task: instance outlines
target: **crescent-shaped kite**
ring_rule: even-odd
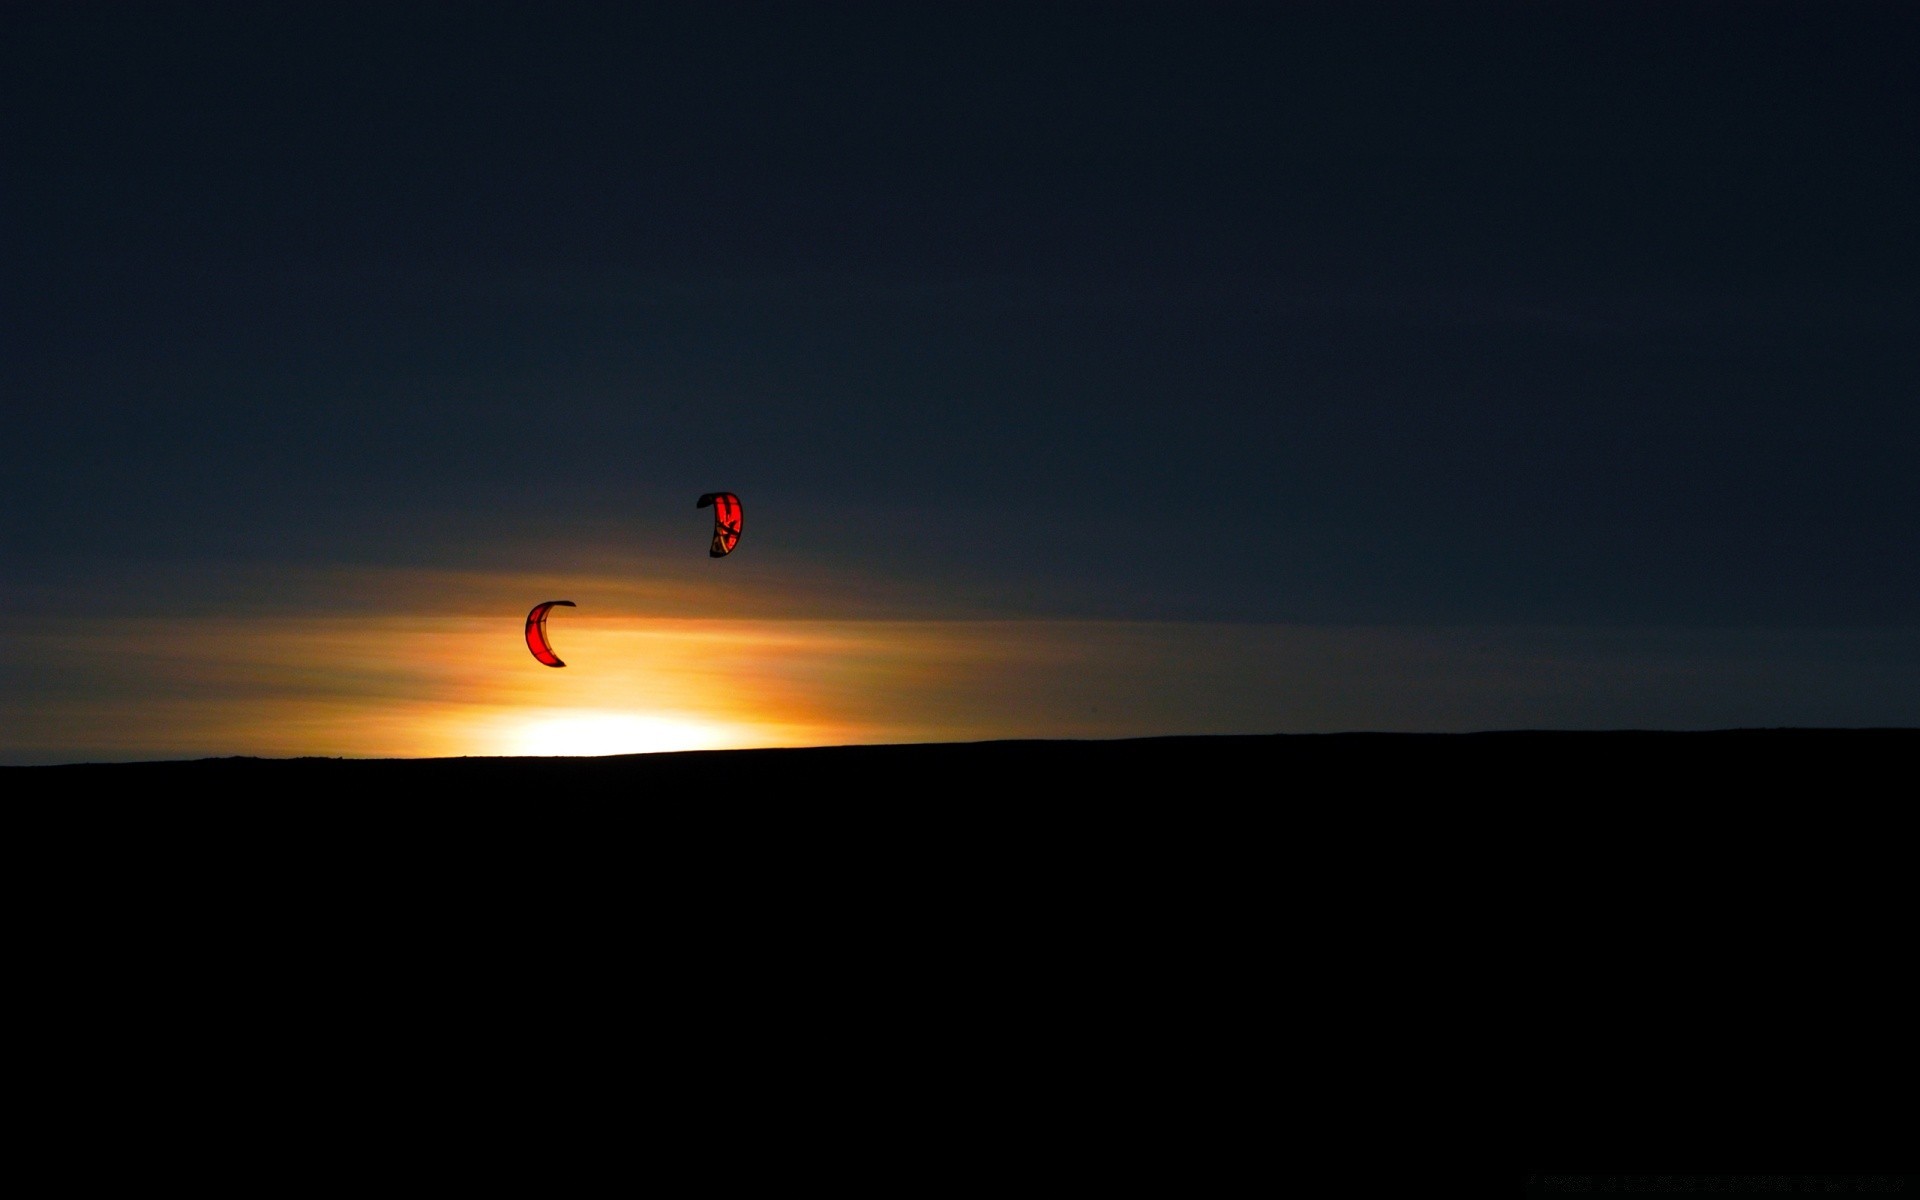
[[[555,606],[576,607],[573,601],[555,600],[540,603],[531,610],[526,618],[525,637],[529,650],[538,661],[550,667],[562,667],[566,665],[554,652],[546,636],[546,625],[549,612]]]
[[[742,509],[738,496],[729,492],[704,493],[697,502],[696,508],[713,507],[715,524],[709,552],[711,558],[719,558],[728,555],[737,545],[741,536],[742,520]]]

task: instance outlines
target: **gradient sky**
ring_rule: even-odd
[[[240,753],[423,754],[1327,729],[1920,724],[1920,86],[1920,6],[1907,3],[417,4],[11,3],[0,9],[1,592],[17,626],[0,648],[0,763]],[[724,488],[747,505],[741,550],[713,563],[697,495]],[[551,628],[568,669],[539,668],[518,638],[527,607],[564,596]]]

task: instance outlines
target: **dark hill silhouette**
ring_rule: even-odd
[[[1511,731],[1462,734],[1352,733],[1299,735],[1185,736],[1106,740],[1029,740],[678,752],[595,757],[472,757],[425,759],[231,758],[7,768],[7,776],[21,789],[113,788],[188,789],[202,795],[319,790],[347,802],[378,796],[535,798],[543,788],[553,800],[581,799],[603,788],[691,787],[683,800],[725,789],[729,800],[773,801],[829,787],[835,796],[934,796],[969,790],[983,803],[1044,796],[1087,800],[1111,792],[1188,800],[1297,799],[1304,783],[1359,789],[1444,786],[1470,794],[1633,786],[1636,790],[1722,787],[1741,780],[1774,785],[1842,780],[1920,750],[1920,729],[1738,729],[1706,732],[1634,731]],[[741,794],[742,785],[768,790]]]
[[[320,894],[361,897],[384,888],[450,887],[479,898],[550,891],[626,904],[632,887],[697,895],[708,909],[787,888],[829,895],[843,876],[891,877],[907,892],[938,876],[969,892],[974,870],[1042,875],[1141,871],[1197,889],[1249,887],[1278,871],[1315,870],[1326,853],[1443,856],[1523,841],[1530,856],[1584,854],[1609,839],[1719,846],[1800,821],[1871,823],[1920,752],[1920,729],[1757,729],[1708,732],[1494,732],[1459,735],[1364,733],[922,744],[688,752],[607,757],[391,759],[232,759],[0,768],[15,851],[44,869],[111,882],[114,889],[192,890],[202,876],[253,880],[230,894],[282,893],[297,879]]]
[[[1652,1108],[1695,1137],[1700,1078],[1776,1105],[1782,1079],[1765,1047],[1825,989],[1847,1008],[1822,1026],[1816,1064],[1885,1062],[1877,1030],[1899,1028],[1903,849],[1900,800],[1920,729],[1153,738],[680,753],[596,759],[216,760],[0,769],[28,993],[69,1036],[59,1062],[77,1089],[112,1085],[144,1114],[178,1110],[177,1078],[244,1069],[299,1094],[337,1073],[356,1110],[403,1105],[409,1137],[424,1117],[405,1072],[432,1078],[452,1102],[512,1113],[517,1146],[527,1111],[565,1113],[570,1133],[626,1149],[634,1112],[679,1114],[667,1128],[707,1165],[735,1152],[729,1104],[774,1105],[778,1127],[845,1110],[820,1081],[853,1078],[876,1098],[854,1144],[867,1155],[871,1129],[927,1129],[922,1094],[988,1094],[995,1113],[1031,1094],[1049,1139],[1067,1109],[1104,1128],[1150,1115],[1146,1130],[1105,1154],[1139,1177],[1133,1141],[1166,1148],[1170,1120],[1193,1120],[1204,1140],[1266,1146],[1271,1118],[1245,1098],[1248,1075],[1271,1069],[1351,1123],[1406,1051],[1395,1030],[1477,1032],[1489,1010],[1544,1064],[1538,1094],[1559,1128]],[[246,1112],[279,1127],[287,1110],[245,1089]],[[1175,1156],[1183,1185],[1212,1153]]]

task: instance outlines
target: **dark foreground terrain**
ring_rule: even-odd
[[[797,798],[931,798],[964,790],[975,801],[1148,798],[1202,802],[1299,799],[1304,787],[1366,797],[1390,788],[1398,799],[1447,792],[1458,798],[1535,798],[1605,787],[1704,795],[1733,786],[1788,784],[1845,789],[1863,786],[1868,769],[1909,763],[1920,748],[1920,729],[1743,729],[1706,732],[1498,732],[1467,734],[1348,733],[1325,735],[1199,736],[1088,741],[1048,740],[686,752],[602,757],[397,759],[251,758],[0,768],[0,776],[22,793],[104,789],[120,798],[186,789],[192,795],[271,797],[311,793],[349,802],[378,797],[418,799],[500,798],[574,803],[597,799],[664,801],[686,802],[763,803]]]
[[[526,1184],[551,1185],[587,1152],[650,1178],[671,1163],[796,1178],[946,1179],[970,1171],[1000,1190],[1032,1144],[1093,1164],[1185,1191],[1232,1191],[1234,1156],[1261,1163],[1297,1144],[1345,1165],[1393,1161],[1369,1115],[1405,1107],[1388,1093],[1474,1094],[1488,1077],[1510,1081],[1530,1147],[1633,1119],[1686,1132],[1803,1102],[1865,1128],[1905,1110],[1852,1102],[1851,1072],[1885,1075],[1887,1029],[1905,1028],[1911,992],[1892,985],[1910,939],[1907,808],[1920,731],[1759,731],[1215,737],[685,753],[600,759],[250,760],[0,769],[13,914],[11,944],[21,1037],[59,1063],[32,1094],[79,1129],[151,1129],[141,1168],[204,1171],[236,1145],[280,1147],[290,1131],[330,1140],[325,1155],[277,1149],[287,1179],[337,1150],[447,1136],[446,1160]],[[225,1096],[211,1142],[170,1136],[169,1119],[205,1127],[209,1089]],[[1818,1054],[1783,1058],[1781,1031],[1813,1028]],[[1316,1195],[1395,1194],[1354,1182]]]
[[[1156,892],[1184,907],[1216,895],[1224,912],[1269,903],[1275,888],[1320,874],[1375,880],[1482,859],[1560,882],[1616,872],[1616,863],[1667,863],[1750,860],[1778,879],[1795,877],[1784,859],[1843,842],[1848,856],[1871,856],[1901,841],[1920,729],[1760,729],[1707,732],[1495,732],[1452,736],[1378,733],[998,742],[696,752],[589,758],[249,759],[0,768],[1,818],[21,870],[50,872],[69,900],[205,892],[232,906],[269,894],[344,910],[382,896],[457,896],[465,921],[492,905],[554,905],[564,896],[625,913],[636,903],[665,906],[680,929],[752,905],[771,921],[794,896],[829,905],[837,895],[876,918],[902,897],[937,893],[955,904],[999,905],[1026,887]],[[1484,863],[1453,877],[1463,889],[1493,884]]]

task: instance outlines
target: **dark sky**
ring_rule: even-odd
[[[580,548],[703,539],[693,497],[730,487],[749,505],[744,548],[829,573],[902,580],[1014,613],[1200,620],[1760,627],[1920,626],[1920,81],[1920,6],[1908,3],[1122,4],[403,4],[9,3],[0,9],[4,161],[0,575],[49,584],[190,565],[564,566]]]

